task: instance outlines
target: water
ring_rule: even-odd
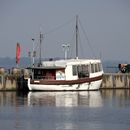
[[[129,130],[130,128],[130,90],[126,89],[127,90],[107,90],[88,92],[31,92],[25,94],[14,92],[0,92],[0,129],[3,130]]]

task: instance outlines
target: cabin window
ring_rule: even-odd
[[[95,72],[98,72],[99,71],[98,64],[95,64]]]
[[[82,72],[83,70],[82,71],[82,66],[80,65],[78,66],[77,67],[78,72]]]
[[[95,71],[95,69],[94,64],[91,64],[91,72],[94,73]]]
[[[43,70],[39,69],[34,69],[34,78],[37,79],[41,79],[43,75]]]
[[[78,70],[78,77],[81,78],[85,77],[89,77],[89,70],[87,69],[89,69],[88,65],[79,65],[78,68],[77,72]]]
[[[56,80],[65,80],[65,74],[64,70],[57,70],[56,73]]]
[[[85,64],[81,65],[73,65],[73,75],[77,75],[77,73],[79,78],[84,77],[88,77],[89,75],[89,65],[83,65]]]
[[[100,68],[102,68],[100,63],[97,63],[98,68],[98,72],[99,71],[103,70]]]
[[[97,63],[98,69],[98,71],[102,70],[100,69],[100,65],[101,64]]]
[[[102,65],[103,64],[99,63],[100,72],[102,69]]]
[[[82,70],[85,75],[87,74],[88,76],[89,72],[89,65],[82,65]]]
[[[92,73],[96,72],[100,72],[102,69],[101,63],[96,63],[98,64],[91,64],[91,71]]]
[[[43,78],[46,79],[55,79],[56,71],[55,69],[45,69],[44,71]]]
[[[73,76],[77,75],[77,66],[75,65],[73,65]]]

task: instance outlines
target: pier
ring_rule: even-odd
[[[130,89],[130,73],[125,74],[121,73],[104,73],[103,75],[103,79],[102,84],[100,89]],[[0,91],[16,90],[27,90],[27,86],[24,84],[26,84],[22,78],[21,78],[23,75],[24,74],[25,78],[27,76],[27,72],[26,74],[24,70],[24,73],[15,73],[16,69],[15,71],[14,69],[13,74],[7,74],[1,73],[0,76]]]
[[[27,78],[29,75],[28,71],[25,69],[12,68],[12,69],[8,71],[10,72],[6,72],[4,68],[0,68],[0,91],[17,91],[15,90],[23,91],[28,89],[27,86],[26,82],[25,82],[24,78]]]
[[[125,89],[130,88],[130,73],[124,73],[126,74],[122,73],[105,73],[103,76],[103,81],[101,87],[101,89]]]

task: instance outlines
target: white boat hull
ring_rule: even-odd
[[[71,91],[86,90],[86,91],[93,90],[99,90],[99,89],[101,85],[102,79],[97,81],[94,81],[90,83],[86,82],[88,83],[77,84],[71,85],[50,85],[36,84],[30,84],[30,79],[28,79],[28,86],[29,90],[36,91],[34,90],[41,91]]]

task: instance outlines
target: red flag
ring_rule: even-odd
[[[21,44],[17,43],[16,48],[16,63],[17,65],[20,59],[20,45]]]

